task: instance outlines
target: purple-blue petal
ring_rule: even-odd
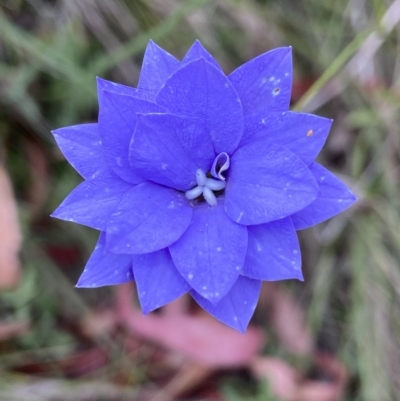
[[[98,98],[100,99],[102,92],[105,90],[109,92],[112,92],[137,98],[149,101],[154,103],[155,101],[156,94],[132,87],[120,84],[97,77],[97,86]]]
[[[284,146],[294,153],[308,165],[314,162],[316,157],[322,148],[328,136],[332,120],[310,114],[293,112],[275,113],[267,113],[263,113],[253,114],[246,116],[244,133],[242,138],[241,145],[260,140]]]
[[[184,191],[188,190],[196,184],[196,172],[199,168],[208,171],[215,156],[213,150],[211,142],[205,139],[205,133],[202,126],[195,120],[168,114],[148,114],[138,116],[137,128],[130,146],[130,162],[133,169],[146,179],[170,187]]]
[[[137,97],[137,89],[132,87],[112,82],[99,77],[97,77],[97,88],[98,98],[100,99],[103,91],[105,90],[107,91],[129,96],[133,97]]]
[[[142,311],[146,314],[168,303],[173,301],[187,292],[190,288],[189,284],[185,281],[181,275],[177,270],[172,260],[168,249],[164,249],[151,253],[139,255],[132,255],[132,262],[133,270],[137,287],[137,291]]]
[[[192,208],[183,194],[171,189],[152,183],[146,182],[136,186],[125,194],[108,221],[107,230],[107,246],[110,251],[116,253],[138,254],[154,252],[168,246],[180,238],[188,227],[192,217]]]
[[[98,124],[81,124],[83,125],[70,126],[52,131],[55,139],[60,149],[68,161],[82,177],[87,178],[91,176],[97,171],[105,167],[106,164],[101,144],[100,133],[99,135]]]
[[[169,247],[173,261],[178,270],[196,292],[213,303],[216,303],[227,294],[236,280],[243,268],[243,264],[247,247],[247,228],[232,221],[224,212],[223,201],[219,197],[217,206],[210,206],[205,203],[199,204],[194,207],[192,220],[188,228],[179,240]]]
[[[191,294],[197,303],[217,319],[229,326],[245,334],[245,332],[256,307],[261,288],[261,281],[248,278],[240,275],[227,295],[219,301],[216,305],[204,298],[194,291],[191,291]]]
[[[166,108],[173,114],[192,117],[199,119],[212,143],[216,154],[223,152],[230,154],[236,149],[242,135],[243,127],[243,115],[240,100],[232,85],[222,72],[202,58],[191,62],[181,68],[169,78],[157,96],[157,103]]]
[[[232,83],[242,102],[243,112],[245,116],[250,114],[269,111],[287,111],[290,103],[292,80],[292,56],[291,47],[276,48],[255,58],[238,68],[229,75],[229,79]]]
[[[291,216],[294,225],[297,230],[305,229],[322,222],[340,213],[352,205],[357,199],[353,193],[339,179],[326,169],[315,162],[310,168],[319,186],[319,190],[317,198],[308,206]]]
[[[142,99],[113,92],[103,91],[100,96],[99,125],[99,129],[101,134],[103,147],[106,157],[111,167],[120,177],[129,182],[136,184],[144,181],[131,167],[129,163],[129,146],[136,126],[137,118],[137,113],[150,112],[163,112],[163,108],[155,104]]]
[[[244,267],[243,275],[250,278],[266,281],[273,281],[291,279],[296,279],[303,280],[301,268],[301,257],[299,244],[296,231],[290,217],[260,225],[248,226],[248,247]]]
[[[182,61],[181,65],[183,66],[191,62],[200,58],[202,58],[206,60],[206,61],[214,66],[219,69],[222,70],[219,64],[213,57],[202,45],[199,40],[198,41],[197,39],[188,51]]]
[[[250,225],[265,223],[283,218],[293,214],[309,205],[317,197],[318,185],[313,175],[301,159],[284,147],[273,145],[260,141],[248,144],[237,150],[231,158],[231,164],[227,181],[225,205],[225,209],[230,218],[241,224]]]
[[[89,288],[121,284],[134,280],[132,272],[132,263],[130,255],[118,255],[106,251],[106,234],[102,231],[96,246],[76,286],[77,287]]]
[[[156,94],[164,84],[168,77],[174,73],[179,68],[181,63],[177,59],[150,40],[145,52],[138,85],[138,90],[139,90]]]
[[[112,170],[107,168],[97,172],[91,177],[82,183],[70,193],[52,215],[53,217],[85,225],[100,230],[105,231],[108,219],[111,214],[120,201],[123,195],[132,188],[132,184],[128,183],[115,174]]]

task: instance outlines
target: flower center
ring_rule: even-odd
[[[230,164],[230,159],[228,154],[224,153],[220,153],[215,159],[212,165],[211,170],[208,174],[215,178],[208,177],[206,173],[201,169],[196,170],[196,176],[197,186],[185,192],[186,199],[192,200],[202,196],[207,203],[212,206],[217,205],[217,199],[214,193],[215,192],[223,190],[226,186],[226,180],[222,173],[228,169]]]

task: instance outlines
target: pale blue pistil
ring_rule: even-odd
[[[221,174],[228,169],[230,163],[229,156],[225,153],[220,153],[215,159],[212,166],[211,173],[216,179],[208,178],[205,173],[201,168],[196,171],[196,176],[197,186],[185,192],[186,199],[192,200],[202,195],[206,201],[209,205],[213,206],[217,204],[217,199],[213,191],[219,191],[223,190],[226,186],[225,177]]]

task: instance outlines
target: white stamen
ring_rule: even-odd
[[[215,180],[210,178],[207,178],[205,185],[207,187],[213,191],[218,191],[224,189],[226,186],[226,182],[224,181]]]
[[[206,186],[203,189],[203,194],[204,198],[207,202],[209,205],[214,206],[217,204],[217,199],[211,189]]]
[[[185,197],[190,200],[192,200],[196,198],[202,194],[203,192],[203,187],[198,186],[194,188],[185,192]]]
[[[204,186],[206,182],[207,178],[205,173],[200,169],[199,168],[196,172],[196,176],[197,184],[200,186]]]

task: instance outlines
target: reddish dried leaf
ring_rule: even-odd
[[[36,216],[42,209],[48,197],[49,189],[50,186],[48,170],[48,164],[47,159],[42,147],[38,143],[31,141],[26,141],[25,144],[28,162],[30,166],[30,184],[28,188],[28,195],[32,216]]]
[[[195,315],[174,313],[170,314],[151,314],[144,317],[140,311],[133,307],[132,298],[132,287],[129,283],[118,288],[118,311],[122,324],[137,335],[170,349],[184,354],[193,360],[211,368],[238,367],[247,365],[260,349],[264,340],[263,332],[251,326],[244,335],[224,325],[205,313],[200,313]]]
[[[28,331],[29,327],[29,323],[25,321],[4,322],[0,321],[0,341],[4,341],[18,336],[24,334]]]
[[[162,389],[149,399],[149,401],[171,401],[176,399],[187,391],[191,390],[209,376],[212,371],[210,368],[194,363],[187,363],[182,366],[177,373]]]
[[[90,338],[102,336],[106,334],[109,334],[115,330],[117,326],[117,316],[113,310],[105,310],[101,311],[97,311],[86,315],[82,320],[80,324],[82,334]]]
[[[0,166],[0,289],[11,288],[17,285],[19,278],[19,273],[20,265],[18,257],[18,253],[21,245],[21,237],[18,220],[16,203],[14,198],[11,184],[8,175],[3,166]]]
[[[254,359],[251,364],[250,367],[253,373],[258,379],[267,381],[273,393],[277,396],[284,400],[293,400],[298,387],[299,375],[294,368],[293,368],[281,359],[269,357],[260,357]]]
[[[263,299],[267,298],[271,309],[271,322],[279,339],[287,350],[296,355],[310,355],[313,348],[313,340],[310,332],[306,325],[304,313],[298,304],[276,284],[269,283],[264,285],[263,290],[266,294],[263,295]]]

